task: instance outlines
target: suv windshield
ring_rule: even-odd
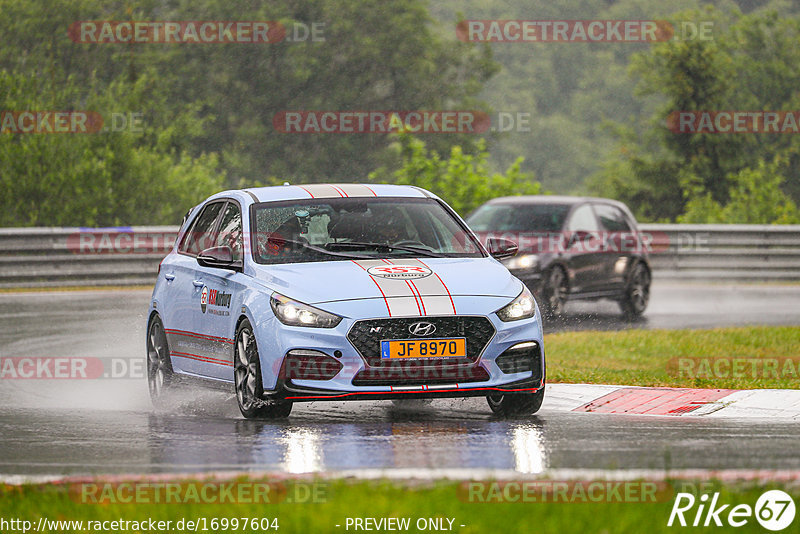
[[[469,217],[467,222],[472,229],[477,232],[501,232],[505,231],[526,232],[560,232],[571,205],[564,204],[485,204]]]
[[[337,199],[287,201],[256,204],[252,207],[253,257],[257,263],[273,264],[339,260],[363,258],[429,257],[483,257],[478,244],[468,232],[440,203],[433,199],[387,198],[341,198]]]

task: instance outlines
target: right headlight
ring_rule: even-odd
[[[528,288],[524,287],[522,292],[510,303],[496,312],[498,316],[502,321],[507,322],[525,319],[535,316],[536,307],[534,297]]]
[[[504,265],[509,269],[520,270],[530,269],[536,267],[538,263],[538,255],[534,254],[524,254],[522,255],[518,255],[503,261]]]
[[[296,301],[276,292],[271,295],[270,302],[273,311],[278,319],[284,324],[291,326],[326,328],[333,328],[341,322],[342,318],[338,316],[316,308],[312,306]]]

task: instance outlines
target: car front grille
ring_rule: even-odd
[[[474,364],[479,358],[484,349],[494,335],[495,330],[489,318],[477,316],[449,316],[445,317],[425,317],[374,319],[357,321],[350,330],[347,337],[350,342],[370,367],[381,368],[400,363],[416,367],[447,365],[456,366]],[[466,338],[467,357],[461,358],[431,359],[413,359],[389,361],[381,358],[381,340],[430,339],[433,338]],[[419,322],[432,323],[436,328],[435,332],[428,336],[414,336],[409,331],[409,326]]]

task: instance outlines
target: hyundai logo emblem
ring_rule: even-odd
[[[409,325],[409,331],[412,335],[419,336],[428,336],[432,334],[436,331],[436,326],[429,322],[417,322]]]

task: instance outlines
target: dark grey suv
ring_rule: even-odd
[[[533,291],[544,313],[550,316],[562,315],[567,300],[606,298],[617,301],[625,316],[636,317],[643,313],[648,303],[651,278],[651,271],[648,259],[649,239],[639,232],[635,218],[624,204],[613,200],[598,198],[558,196],[522,196],[497,198],[482,205],[468,217],[467,222],[484,243],[492,238],[510,239],[519,245],[519,254],[503,261],[507,268]]]

